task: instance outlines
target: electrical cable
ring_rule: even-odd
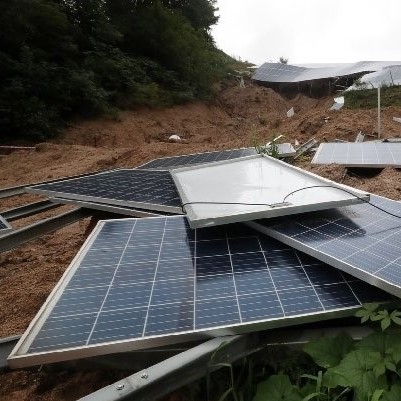
[[[300,188],[289,193],[283,198],[282,204],[285,204],[288,197],[298,192],[309,189],[316,188],[331,188],[340,190],[349,194],[353,196],[363,202],[368,204],[377,209],[393,217],[400,218],[401,220],[401,216],[392,213],[376,205],[370,201],[366,200],[350,191],[343,188],[338,187],[330,185],[314,185]],[[263,203],[256,203],[234,202],[227,202],[205,201],[197,201],[195,202],[186,202],[181,205],[182,211],[185,215],[185,206],[190,205],[196,204],[227,205],[233,205],[256,206],[265,206],[272,207],[280,205],[280,203],[271,204]]]

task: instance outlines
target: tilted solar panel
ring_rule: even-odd
[[[192,230],[184,216],[158,218],[111,220],[100,222],[10,356],[9,363],[13,368],[149,347],[218,336],[350,315],[364,302],[389,299],[387,294],[310,257],[296,251],[241,224]]]
[[[368,167],[377,168],[389,166],[397,167],[401,167],[401,143],[394,143],[372,142],[352,143],[321,143],[311,163],[317,165],[326,164],[331,164],[333,163],[343,165],[347,167]]]
[[[38,193],[51,197],[80,200],[114,205],[125,206],[149,210],[182,213],[181,205],[181,201],[169,171],[154,171],[131,169],[122,169],[99,173],[83,177],[32,186],[26,188],[27,192]]]
[[[183,166],[228,160],[257,154],[255,148],[241,148],[243,149],[238,149],[218,151],[209,152],[186,155],[177,156],[161,158],[150,161],[138,167],[138,169],[150,169],[155,170],[159,169],[164,170]]]
[[[401,297],[401,219],[390,215],[366,203],[321,212],[304,214],[273,220],[258,220],[246,224],[320,260],[400,297]],[[381,197],[371,195],[371,203],[391,213],[401,217],[401,203]]]

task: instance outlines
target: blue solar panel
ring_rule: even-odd
[[[310,213],[272,220],[260,220],[247,223],[248,225],[277,239],[320,260],[400,297],[401,293],[401,203],[377,196],[371,195],[371,202],[381,208],[400,217],[394,217],[366,203],[314,213]]]
[[[87,201],[114,205],[125,206],[149,210],[181,213],[181,200],[169,171],[152,171],[132,169],[117,170],[99,173],[82,177],[64,180],[32,186],[25,189],[29,192],[37,193],[52,197]]]
[[[228,160],[248,156],[256,155],[257,151],[253,148],[241,148],[243,149],[238,149],[217,151],[177,156],[156,159],[149,162],[138,167],[138,169],[149,169],[156,170],[158,169],[163,170],[175,168],[189,165],[193,165]]]
[[[289,247],[240,224],[191,230],[184,216],[158,218],[114,220],[100,222],[51,297],[28,331],[35,334],[24,339],[11,357],[10,364],[16,367],[141,348],[231,333],[242,332],[350,315],[365,301],[388,300],[387,294]]]
[[[351,143],[321,143],[312,161],[312,164],[321,165],[333,163],[343,165],[347,167],[366,167],[377,168],[389,166],[397,167],[401,167],[401,143],[388,143],[369,141],[371,142]]]

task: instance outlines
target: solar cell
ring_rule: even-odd
[[[246,223],[250,226],[318,259],[395,295],[401,298],[401,219],[390,215],[367,204],[361,204],[316,213],[293,216],[289,219],[262,220]],[[384,198],[372,195],[371,202],[375,205],[395,215],[401,216],[401,203]]]
[[[169,171],[154,171],[130,169],[121,169],[100,173],[78,178],[37,185],[25,188],[27,192],[37,193],[52,197],[70,199],[137,208],[148,210],[182,213],[180,198]]]
[[[156,170],[160,169],[163,170],[175,168],[188,165],[200,164],[233,159],[257,154],[255,148],[241,148],[243,149],[238,149],[218,151],[209,152],[169,157],[161,158],[153,160],[138,167],[138,169],[149,169]]]
[[[175,343],[214,336],[218,336],[350,315],[364,302],[389,300],[387,294],[316,260],[240,224],[192,230],[184,216],[140,219],[108,220],[99,223],[10,356],[9,362],[12,367],[19,367]]]
[[[316,165],[336,163],[348,167],[366,167],[377,168],[389,166],[397,167],[401,167],[401,143],[392,143],[378,142],[370,141],[372,142],[352,143],[321,143],[311,163]]]
[[[172,175],[176,184],[192,228],[236,222],[268,217],[273,217],[361,202],[361,198],[368,199],[369,194],[338,184],[273,158],[258,155],[249,157],[197,166],[188,167],[172,170]]]

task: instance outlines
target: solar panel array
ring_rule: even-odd
[[[279,63],[265,63],[256,70],[253,79],[255,80],[269,82],[293,83],[309,81],[313,80],[340,77],[371,72],[380,71],[385,68],[391,66],[401,65],[401,62],[397,61],[391,62],[368,62],[360,62],[352,64],[346,64],[334,65],[328,64],[317,67],[298,66]]]
[[[401,240],[401,203],[384,198],[372,195],[371,202],[375,205],[387,211],[400,217],[394,217],[368,204],[355,205],[316,213],[311,213],[277,219],[273,222],[268,220],[261,220],[249,223],[252,227],[276,238],[297,249],[307,253],[322,261],[379,287],[401,298],[401,257],[400,250]]]
[[[401,167],[401,143],[394,143],[372,142],[354,143],[321,143],[312,161],[312,164],[318,165],[335,163],[349,167],[387,167],[385,166]]]
[[[138,167],[138,169],[152,169],[154,170],[159,169],[164,170],[184,166],[228,160],[257,154],[255,148],[244,148],[238,149],[209,152],[178,156],[155,159]]]
[[[52,360],[67,358],[63,354],[78,348],[80,357],[86,356],[86,352],[93,352],[93,347],[107,343],[107,350],[98,353],[111,352],[113,343],[123,342],[126,350],[128,340],[130,349],[141,347],[140,343],[155,340],[158,345],[162,337],[171,342],[179,335],[222,333],[221,328],[229,328],[231,334],[241,325],[241,331],[251,330],[256,322],[258,328],[278,326],[283,319],[288,324],[354,314],[353,310],[365,302],[388,300],[387,294],[306,255],[296,251],[241,224],[191,230],[185,217],[176,216],[165,218],[111,220],[100,223],[87,244],[71,267],[57,298],[49,303],[46,317],[22,356],[43,353],[32,357],[33,365],[46,361],[46,353],[54,353]]]
[[[141,208],[144,209],[177,212],[181,211],[181,201],[169,171],[153,171],[130,169],[121,169],[82,177],[28,187],[27,191],[46,195],[51,197],[81,200],[102,203]]]

